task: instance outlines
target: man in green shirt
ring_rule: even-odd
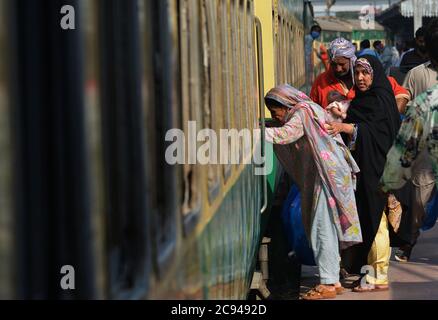
[[[383,191],[387,192],[401,189],[408,181],[413,185],[411,208],[413,215],[411,225],[411,243],[402,247],[403,253],[395,256],[400,261],[404,262],[408,261],[413,247],[419,235],[419,230],[423,222],[426,204],[431,200],[438,185],[438,85],[436,85],[420,95],[411,103],[395,142],[387,156],[387,161],[381,182]]]
[[[403,262],[407,261],[416,242],[424,219],[426,205],[434,195],[438,178],[438,96],[437,75],[435,67],[438,56],[438,18],[429,23],[426,34],[426,45],[430,55],[431,61],[411,70],[404,84],[414,101],[411,103],[394,145],[388,154],[385,170],[382,179],[383,191],[400,190],[397,194],[401,202],[406,201],[410,212],[404,212],[405,229],[398,232],[404,233],[403,239],[409,243],[401,247],[401,252],[396,254],[396,259]]]

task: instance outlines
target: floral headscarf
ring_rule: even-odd
[[[307,102],[311,100],[307,95],[293,87],[288,84],[284,84],[273,88],[268,93],[265,98],[265,101],[270,99],[275,101],[289,108],[293,108],[297,103],[302,102]]]
[[[322,183],[322,192],[326,193],[329,199],[329,208],[333,216],[341,246],[343,248],[362,242],[362,235],[356,206],[354,190],[352,186],[355,185],[355,175],[359,170],[350,152],[343,142],[339,135],[333,139],[326,131],[325,126],[328,115],[322,107],[315,103],[304,93],[289,85],[285,84],[276,87],[270,90],[264,100],[270,99],[275,100],[290,109],[291,114],[299,116],[303,124],[304,131],[309,143]]]
[[[356,67],[358,66],[362,66],[372,77],[374,72],[370,63],[367,59],[363,58],[358,58],[356,62]]]
[[[350,59],[350,70],[353,82],[354,84],[354,66],[356,62],[357,56],[356,58],[355,52],[356,50],[353,44],[349,41],[343,38],[337,38],[330,43],[329,51],[330,59],[332,60],[336,58],[337,57],[344,57],[348,59]]]

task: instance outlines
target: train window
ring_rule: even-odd
[[[239,41],[240,45],[240,58],[242,70],[241,71],[241,87],[240,92],[242,93],[241,106],[240,104],[242,121],[241,128],[245,129],[249,128],[248,121],[248,110],[250,107],[248,102],[249,98],[248,95],[249,93],[247,88],[248,76],[248,56],[247,29],[246,20],[245,18],[247,13],[246,10],[246,0],[240,0],[239,11],[239,33],[240,37]],[[243,154],[242,156],[244,157],[247,155]]]
[[[220,54],[221,50],[218,32],[219,27],[216,20],[217,16],[217,6],[214,2],[206,0],[201,0],[201,26],[202,32],[203,54],[204,68],[203,75],[203,87],[202,91],[204,94],[203,100],[204,112],[204,120],[205,128],[211,128],[217,133],[221,127],[221,108],[223,104],[220,103],[221,93],[221,82],[217,75],[220,74]],[[218,195],[220,188],[220,167],[217,163],[208,164],[207,173],[208,196],[211,204]],[[214,152],[216,157],[220,161],[215,150],[210,149],[210,158]]]
[[[98,30],[98,8],[97,1],[82,1],[81,13],[83,16],[84,34],[83,38],[85,54],[85,70],[84,74],[85,80],[84,86],[85,100],[85,135],[87,142],[87,161],[89,165],[90,197],[90,211],[92,215],[92,227],[94,238],[93,250],[96,280],[97,296],[100,300],[106,296],[105,288],[105,275],[106,271],[105,262],[105,230],[104,201],[103,167],[102,148],[101,110],[99,102],[100,96],[100,92],[98,70],[98,54],[99,50],[98,41],[99,37]]]
[[[281,37],[282,39],[282,19],[280,15],[278,15],[277,18],[278,19],[277,26],[276,34],[274,35],[276,51],[276,60],[275,67],[276,73],[275,77],[276,85],[280,84],[281,83],[282,75],[282,67],[281,69],[282,61],[282,48],[281,46],[282,42]],[[275,14],[274,17],[275,19]]]
[[[202,102],[201,87],[201,67],[202,49],[201,44],[199,2],[195,0],[180,0],[179,5],[180,43],[181,90],[182,108],[182,126],[184,132],[189,133],[189,125],[195,125],[196,132],[203,127],[203,123],[201,115]],[[193,228],[198,220],[201,209],[201,168],[199,165],[189,164],[196,162],[195,158],[183,165],[183,203],[182,207],[184,231],[187,235]],[[187,140],[192,139],[189,136]]]
[[[235,105],[236,113],[238,116],[238,120],[236,123],[236,127],[239,131],[243,128],[243,124],[244,94],[245,94],[242,90],[242,86],[243,74],[244,70],[242,60],[242,47],[241,43],[242,31],[240,24],[241,20],[241,0],[234,0],[235,5],[234,10],[235,28],[236,28],[234,32],[236,36],[236,55],[235,53],[237,63],[236,82],[237,100]],[[240,147],[239,150],[239,164],[243,163],[242,162],[242,155]]]
[[[253,14],[254,10],[254,6],[253,2],[248,1],[248,9],[247,20],[249,51],[249,86],[250,108],[250,114],[251,130],[252,130],[258,127],[258,122],[257,109],[258,105],[257,84],[257,73],[255,72],[256,68],[255,51],[256,53],[255,44],[254,19]]]
[[[247,72],[247,79],[246,83],[247,101],[248,104],[247,109],[247,123],[248,129],[253,130],[253,111],[254,113],[253,106],[254,106],[253,99],[253,95],[256,93],[252,89],[253,70],[252,61],[252,56],[253,52],[251,34],[251,28],[253,27],[250,22],[253,13],[251,10],[250,2],[246,1],[244,4],[246,8],[245,11],[246,13],[243,19],[243,23],[245,24],[246,34],[245,38],[246,50],[246,56],[249,58],[246,60]]]
[[[280,24],[281,19],[279,15],[275,16],[275,13],[274,15],[274,19],[275,19],[276,16],[277,20],[276,21],[274,20],[274,23],[276,22],[277,28],[275,29],[274,30],[274,43],[276,55],[275,60],[275,68],[274,66],[275,72],[275,84],[277,85],[279,81],[279,75],[280,67],[279,69],[281,55],[280,40],[280,28],[281,22]]]
[[[297,58],[295,52],[296,52],[296,48],[294,46],[295,43],[296,27],[294,22],[293,21],[290,27],[290,59],[290,65],[291,83],[295,85],[297,82],[297,68],[293,68],[298,64],[294,64]]]
[[[247,31],[246,40],[247,44],[247,55],[248,59],[247,63],[248,73],[247,85],[248,99],[248,127],[252,132],[258,126],[257,113],[258,104],[256,72],[255,71],[257,67],[255,61],[255,50],[254,20],[254,6],[253,2],[246,1],[247,6],[247,10],[245,19]],[[254,145],[253,134],[251,134],[252,147]],[[252,156],[253,149],[251,147],[250,152]]]
[[[304,37],[304,30],[301,25],[301,27],[298,29],[297,27],[298,32],[297,37],[295,37],[297,45],[296,46],[297,49],[295,50],[298,52],[304,52],[304,42],[302,41],[298,41],[298,39],[303,39]],[[297,86],[302,86],[305,82],[305,67],[303,63],[297,63],[299,72],[299,82]]]
[[[0,1],[0,50],[2,53],[2,59],[0,59],[0,244],[0,299],[14,299],[12,287],[13,272],[12,263],[13,260],[12,221],[13,216],[12,211],[12,167],[12,148],[10,102],[10,89],[8,85],[10,81],[9,73],[7,69],[10,64],[11,53],[9,52],[8,29],[6,25],[7,18],[6,11],[6,1]]]
[[[235,129],[240,130],[242,126],[242,117],[241,113],[242,107],[241,76],[241,66],[240,53],[239,42],[240,36],[239,23],[239,0],[231,0],[231,30],[232,50],[233,70],[235,70],[233,80],[233,100],[232,107],[234,119],[233,120],[233,124]],[[239,147],[239,162],[237,163],[242,163],[242,151]]]
[[[249,106],[249,118],[248,122],[251,130],[257,128],[257,100],[258,102],[257,96],[256,77],[255,50],[254,19],[253,14],[254,10],[252,2],[248,1],[247,4],[247,13],[246,17],[247,25],[248,58],[248,84]]]
[[[293,61],[293,65],[297,67],[294,68],[294,74],[296,83],[300,84],[302,83],[301,74],[300,70],[301,70],[302,65],[303,64],[298,62],[300,61],[298,56],[296,56]],[[295,52],[300,52],[300,47],[299,45],[300,41],[297,41],[297,38],[300,37],[300,34],[298,26],[295,26],[293,35],[294,37],[294,43],[293,41]]]
[[[142,121],[141,66],[138,5],[137,1],[128,1],[108,0],[99,7],[101,26],[100,59],[102,63],[100,68],[101,90],[101,102],[105,190],[105,207],[107,226],[107,246],[109,281],[110,298],[137,298],[145,294],[147,278],[147,231],[146,208],[144,197],[146,193],[145,168],[145,150]],[[162,193],[163,186],[159,184],[155,187]]]
[[[278,42],[280,51],[279,54],[279,59],[278,63],[279,71],[279,77],[277,81],[279,81],[279,83],[283,83],[284,76],[283,71],[284,48],[284,44],[285,44],[283,40],[284,35],[284,31],[283,24],[284,26],[284,21],[281,15],[279,15],[280,20],[278,34],[279,40]]]
[[[242,54],[244,58],[242,58],[244,69],[243,76],[243,86],[242,91],[245,93],[243,110],[244,128],[247,130],[253,130],[252,115],[254,110],[253,97],[255,91],[251,89],[252,77],[252,56],[254,52],[252,48],[252,39],[250,38],[251,30],[254,25],[249,22],[254,20],[252,20],[253,13],[250,4],[247,0],[241,1],[241,27],[243,31],[242,36],[242,48],[243,46]],[[251,140],[249,146],[242,145],[244,153],[243,158],[245,163],[250,163],[251,159],[252,133],[247,137]]]
[[[288,56],[286,55],[288,50],[287,49],[288,44],[289,46],[289,42],[287,40],[287,23],[286,19],[283,18],[282,31],[282,40],[283,49],[282,47],[283,52],[282,59],[282,78],[281,82],[283,83],[287,83],[287,62]]]
[[[178,201],[180,194],[178,187],[178,171],[177,166],[173,166],[167,163],[165,157],[166,147],[164,143],[167,130],[178,127],[178,87],[179,80],[177,76],[178,60],[177,26],[177,14],[175,8],[166,1],[147,0],[145,9],[146,21],[151,20],[142,30],[146,35],[144,62],[144,77],[143,94],[145,113],[144,124],[146,136],[146,151],[147,183],[148,205],[153,213],[152,218],[153,227],[150,229],[154,236],[154,245],[155,269],[159,277],[163,276],[173,260],[177,241],[176,214],[180,210]]]
[[[223,87],[222,85],[223,93],[223,124],[226,129],[231,129],[232,125],[231,113],[232,95],[231,68],[231,49],[230,42],[231,34],[229,26],[230,26],[230,16],[229,1],[220,1],[221,17],[218,19],[220,26],[222,38],[222,79]],[[232,167],[230,163],[230,154],[228,154],[227,164],[223,165],[223,171],[224,181],[227,181],[231,174]]]

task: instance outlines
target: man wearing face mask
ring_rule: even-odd
[[[406,53],[400,63],[400,71],[406,73],[415,67],[427,62],[429,59],[427,51],[425,44],[425,28],[421,27],[416,31],[415,36],[415,49],[411,51]]]
[[[311,29],[309,34],[305,36],[305,55],[306,77],[306,91],[309,92],[312,84],[314,80],[313,65],[314,67],[313,54],[314,50],[313,46],[313,42],[320,37],[321,32],[322,30],[320,26],[318,25],[312,25]]]

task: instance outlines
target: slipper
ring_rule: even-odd
[[[346,289],[344,287],[340,286],[341,287],[335,287],[336,293],[338,295],[343,295],[341,294],[345,293]]]
[[[332,299],[336,298],[336,290],[329,290],[325,287],[321,286],[320,284],[303,295],[302,298],[304,300],[315,300],[328,299]]]

